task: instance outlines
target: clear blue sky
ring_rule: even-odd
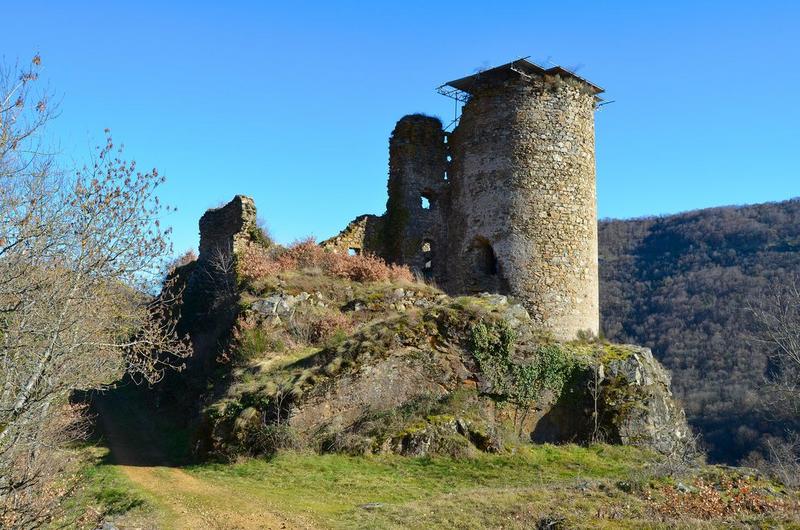
[[[406,113],[426,112],[450,121],[453,103],[433,91],[442,82],[523,56],[564,65],[607,89],[606,99],[616,100],[597,113],[598,200],[600,217],[627,217],[666,213],[717,205],[781,200],[800,195],[800,110],[797,93],[800,82],[800,9],[797,2],[756,1],[584,2],[369,2],[160,2],[2,1],[0,48],[7,62],[41,52],[47,81],[61,100],[61,115],[51,131],[60,138],[63,156],[79,158],[101,139],[106,126],[140,164],[157,167],[169,179],[163,198],[180,209],[167,220],[174,227],[176,250],[197,246],[197,220],[204,211],[240,193],[251,195],[275,237],[283,243],[310,234],[322,239],[335,233],[357,214],[384,211],[388,136],[396,120]]]

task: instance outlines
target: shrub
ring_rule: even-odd
[[[271,251],[261,246],[249,245],[241,256],[237,265],[239,274],[244,280],[251,281],[267,276],[271,276],[281,272],[281,267],[270,255]]]
[[[308,269],[320,269],[326,274],[358,282],[393,281],[413,281],[414,277],[408,267],[388,264],[377,256],[366,254],[352,256],[328,251],[319,246],[311,237],[294,243],[287,248],[279,249],[267,249],[252,244],[243,254],[239,266],[239,275],[247,282],[289,271]]]
[[[293,315],[289,323],[289,330],[296,339],[303,343],[316,345],[324,343],[338,332],[346,332],[353,326],[350,319],[339,311],[314,307],[305,307],[297,310]]]
[[[175,269],[182,267],[197,260],[197,255],[193,249],[188,249],[181,255],[168,262],[165,268],[167,272],[167,275],[174,273]]]
[[[727,517],[770,513],[779,514],[796,509],[790,500],[770,497],[768,490],[761,487],[750,477],[732,477],[724,476],[716,480],[703,477],[695,479],[689,491],[680,491],[677,486],[668,485],[662,491],[662,498],[654,500],[656,510],[663,516],[676,519],[689,517],[704,520]]]
[[[273,241],[268,228],[262,219],[258,219],[256,226],[251,227],[249,234],[250,240],[257,245],[263,248],[268,248],[274,245]]]
[[[765,436],[762,451],[754,451],[739,464],[750,466],[758,469],[774,479],[792,488],[800,488],[800,433],[788,431],[783,438]]]
[[[325,342],[335,334],[341,331],[347,331],[352,325],[348,317],[337,311],[330,313],[324,314],[312,323],[311,334],[312,341],[316,344]]]
[[[333,275],[359,282],[369,282],[390,280],[395,281],[406,281],[410,282],[414,280],[412,273],[407,267],[388,264],[378,257],[366,254],[352,256],[341,254],[331,254],[336,257],[329,263],[328,271]]]
[[[237,358],[247,360],[269,351],[275,351],[279,352],[284,350],[285,345],[282,341],[271,334],[268,330],[248,322],[240,319],[233,331],[233,337],[237,347]]]
[[[301,448],[301,442],[297,433],[294,429],[283,423],[277,424],[269,424],[256,426],[249,429],[246,434],[244,445],[252,455],[273,455],[280,450],[296,450]]]
[[[574,369],[574,363],[570,356],[558,345],[551,344],[538,347],[529,362],[523,363],[515,362],[512,357],[515,334],[506,321],[501,320],[490,324],[480,322],[472,326],[469,341],[469,347],[481,371],[492,385],[492,392],[503,396],[516,405],[525,406],[537,400],[543,390],[550,389],[556,396],[560,394],[566,381]]]

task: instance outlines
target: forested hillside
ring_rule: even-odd
[[[740,207],[721,207],[662,217],[602,221],[599,228],[602,327],[606,336],[615,341],[630,342],[650,346],[658,358],[672,371],[674,391],[683,402],[691,424],[703,437],[714,460],[737,461],[762,444],[766,432],[782,433],[786,426],[769,420],[759,409],[758,394],[768,362],[767,353],[751,340],[753,325],[746,307],[762,298],[771,287],[789,281],[793,274],[800,273],[800,199]]]

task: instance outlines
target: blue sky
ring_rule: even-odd
[[[381,213],[385,206],[388,136],[396,120],[406,113],[423,112],[451,120],[453,103],[433,90],[441,83],[522,56],[571,68],[607,90],[606,99],[616,101],[597,112],[598,205],[600,217],[630,217],[674,212],[716,205],[782,200],[800,195],[800,109],[796,95],[800,79],[800,9],[797,2],[678,1],[664,2],[319,2],[95,2],[3,2],[0,49],[7,63],[41,52],[45,69],[43,76],[61,101],[61,115],[51,129],[65,159],[80,159],[99,141],[106,126],[142,166],[156,166],[168,179],[163,198],[180,209],[166,221],[174,227],[176,251],[196,246],[199,215],[239,193],[253,196],[274,237],[284,243],[307,235],[328,238],[359,213]]]

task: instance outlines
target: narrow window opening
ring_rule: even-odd
[[[498,261],[495,253],[489,241],[483,238],[477,238],[474,244],[474,248],[476,252],[476,267],[480,273],[490,276],[496,276],[498,273]]]
[[[444,180],[447,181],[448,179],[448,175],[447,171],[444,171]]]
[[[424,239],[421,245],[423,268],[422,266],[422,271],[425,277],[428,279],[432,278],[433,272],[433,241],[429,239]]]
[[[428,190],[425,190],[420,193],[420,197],[421,205],[422,209],[429,210],[433,207],[436,199],[436,195],[432,191]]]
[[[351,256],[355,256],[360,254],[361,253],[361,249],[356,247],[351,247],[349,248],[348,249],[348,255]]]

